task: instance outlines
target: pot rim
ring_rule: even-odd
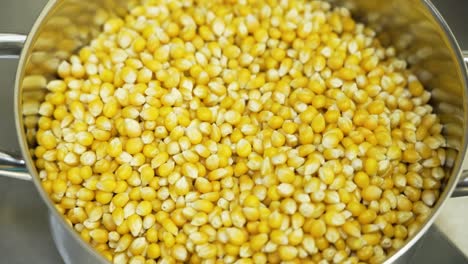
[[[15,122],[19,144],[27,168],[32,177],[34,184],[42,199],[47,205],[50,214],[55,218],[60,219],[59,222],[76,241],[84,249],[101,263],[110,263],[107,259],[92,247],[90,243],[85,242],[75,230],[67,224],[64,217],[56,208],[52,200],[42,187],[40,180],[31,155],[29,151],[23,124],[23,119],[21,115],[21,108],[22,90],[20,84],[24,76],[24,67],[31,53],[31,47],[37,38],[44,21],[51,17],[55,11],[61,7],[67,1],[55,0],[50,0],[43,9],[34,24],[28,36],[23,48],[18,65],[15,82],[14,104],[15,112]],[[436,204],[432,209],[431,215],[415,234],[406,240],[404,246],[399,249],[387,257],[383,263],[388,264],[394,262],[408,251],[427,231],[433,223],[440,212],[442,207],[450,197],[456,186],[461,175],[463,161],[466,153],[467,145],[467,133],[464,134],[461,151],[458,154],[457,159],[452,170],[452,174]],[[419,0],[429,12],[434,20],[439,25],[441,33],[445,38],[446,43],[457,65],[457,69],[463,82],[463,87],[465,91],[464,96],[468,95],[468,74],[466,65],[461,50],[455,37],[445,20],[433,4],[428,0]],[[467,125],[468,113],[466,106],[464,106],[464,130],[468,131]]]

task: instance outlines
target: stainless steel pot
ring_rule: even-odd
[[[428,229],[447,200],[454,196],[468,195],[468,172],[462,172],[461,167],[464,160],[468,139],[468,103],[468,77],[462,52],[448,26],[429,0],[394,0],[380,1],[358,0],[329,0],[335,3],[350,8],[358,19],[367,23],[377,30],[383,43],[393,44],[401,56],[409,61],[413,70],[433,94],[432,104],[441,118],[448,144],[446,169],[448,175],[441,195],[428,221],[406,243],[400,250],[388,257],[385,263],[406,263],[408,256],[407,252]],[[28,37],[12,34],[0,34],[0,58],[16,57],[21,53],[16,79],[15,92],[15,110],[16,128],[21,150],[22,159],[0,152],[0,175],[33,181],[41,196],[49,208],[51,229],[59,251],[66,263],[108,263],[105,259],[86,243],[67,225],[62,216],[55,208],[53,203],[42,188],[30,151],[34,146],[34,138],[38,107],[45,94],[45,82],[54,76],[59,61],[68,57],[78,48],[89,42],[97,33],[106,17],[120,14],[127,1],[121,0],[50,0],[37,20]]]

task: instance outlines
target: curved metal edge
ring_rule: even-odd
[[[454,166],[454,169],[448,183],[446,188],[439,198],[439,200],[433,209],[431,214],[427,221],[422,226],[413,236],[408,239],[404,246],[388,257],[383,263],[386,264],[397,263],[398,260],[408,252],[410,248],[414,246],[432,225],[446,202],[453,195],[457,193],[455,191],[463,170],[462,165],[467,149],[467,140],[466,135],[463,143],[460,147],[459,157]],[[447,43],[451,49],[458,65],[464,86],[465,94],[468,94],[468,75],[467,64],[465,64],[465,57],[452,31],[441,14],[430,0],[420,0],[434,19],[439,25],[441,30],[445,35]],[[465,120],[468,120],[468,113],[465,108],[464,115]],[[468,124],[465,124],[465,130],[468,129]]]
[[[61,0],[49,0],[37,18],[24,44],[20,57],[15,79],[14,103],[15,117],[15,125],[16,129],[22,156],[23,156],[27,170],[29,171],[33,182],[40,196],[47,206],[50,213],[50,216],[58,220],[53,223],[56,224],[63,225],[61,227],[67,230],[81,248],[91,255],[95,257],[96,263],[106,264],[111,262],[106,259],[88,243],[83,240],[78,233],[69,226],[65,220],[64,216],[60,213],[54,205],[54,203],[43,188],[33,161],[29,152],[29,147],[26,141],[26,136],[24,130],[24,125],[21,113],[21,96],[22,90],[20,85],[24,75],[24,70],[23,66],[27,63],[28,58],[30,54],[30,49],[32,44],[38,36],[37,33],[43,24],[44,21],[60,5],[65,2]],[[54,228],[53,224],[50,228]]]
[[[22,50],[25,41],[27,37],[26,35],[18,34],[0,34],[0,59],[11,58],[18,58]]]
[[[463,50],[462,53],[464,60],[465,63],[468,64],[468,50]]]

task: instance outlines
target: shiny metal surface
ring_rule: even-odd
[[[22,180],[26,180],[31,181],[32,179],[30,174],[29,173],[25,168],[25,163],[23,159],[21,158],[16,157],[10,154],[3,152],[0,151],[0,173],[4,176]]]
[[[26,36],[25,35],[17,34],[0,34],[0,58],[16,58],[20,55],[23,45],[24,41],[26,40]]]
[[[22,166],[26,163],[20,158],[15,157],[12,155],[7,153],[1,152],[0,153],[0,162],[2,163],[9,164],[17,166]]]
[[[460,65],[462,60],[458,53],[454,42],[449,38],[439,35],[446,28],[437,28],[434,20],[427,24],[420,24],[426,28],[420,27],[415,29],[434,29],[428,31],[426,35],[415,35],[414,44],[423,43],[427,44],[430,37],[439,36],[439,41],[434,41],[430,43],[435,46],[423,57],[413,57],[414,65],[425,65],[415,69],[420,70],[420,74],[427,77],[426,82],[433,90],[439,92],[435,102],[446,123],[462,131],[466,131],[466,103],[466,92],[465,88],[464,67]],[[25,63],[24,72],[19,72],[17,79],[18,83],[22,82],[23,77],[30,74],[51,74],[59,58],[68,56],[71,51],[85,42],[88,37],[93,35],[93,27],[86,26],[89,31],[85,34],[72,35],[73,30],[64,26],[63,20],[55,19],[47,26],[37,25],[35,29],[41,32],[58,32],[52,35],[52,39],[40,38],[51,34],[35,35],[29,39],[26,47],[32,43],[41,43],[25,52],[20,64]],[[53,208],[49,206],[53,214],[53,224],[56,241],[63,255],[68,254],[67,263],[79,263],[102,262],[102,259],[98,256],[73,233],[66,230],[68,229]],[[437,208],[439,208],[444,200],[449,197],[455,185],[462,161],[466,142],[466,134],[455,131],[446,131],[450,139],[451,153],[454,162],[447,169],[452,171],[452,175],[448,180],[447,187]],[[48,8],[57,14],[63,11],[67,15],[61,14],[60,18],[69,17],[70,12],[76,14],[78,7],[80,15],[75,17],[78,24],[88,20],[97,9],[96,6],[88,3],[83,7],[84,1],[73,1],[57,1],[57,9],[54,5],[55,1],[50,2]],[[386,1],[400,4],[399,8],[405,5],[414,4],[412,13],[416,14],[411,21],[426,21],[430,14],[429,9],[425,9],[425,4],[430,5],[425,1],[396,1]],[[33,98],[40,98],[43,92],[40,88],[36,90],[21,90],[17,97],[18,114],[23,113],[22,108],[23,100],[29,100]],[[33,127],[24,127],[21,118],[17,126],[21,131],[22,137],[29,140],[29,144],[33,144]],[[28,167],[35,175],[28,152],[27,140],[21,142]],[[54,46],[61,47],[59,40],[67,40],[67,38],[74,40],[68,43],[63,43],[64,50],[57,51],[50,47],[51,42]],[[75,4],[69,9],[60,9],[64,3]],[[448,85],[441,89],[440,83],[447,80],[452,80]],[[37,56],[45,56],[46,60],[37,60]],[[441,66],[436,67],[430,62],[439,62]],[[423,234],[424,229],[420,231],[414,241]],[[359,9],[368,8],[374,10],[378,7],[368,6]],[[454,52],[446,52],[452,44]],[[44,201],[49,199],[40,191]],[[43,18],[51,18],[44,13]],[[451,111],[452,115],[442,115]],[[39,186],[38,179],[35,178],[35,183]],[[390,25],[396,21],[389,20]],[[400,257],[396,255],[392,260]],[[388,5],[386,10],[391,10]],[[384,17],[389,18],[387,13]],[[352,1],[357,3],[363,1]],[[415,48],[425,48],[420,46]]]
[[[464,197],[468,195],[468,172],[466,171],[464,171],[461,176],[457,187],[454,191],[452,195],[452,197]]]
[[[31,175],[23,169],[22,168],[18,169],[18,167],[11,167],[0,166],[1,174],[3,176],[8,177],[14,179],[27,181],[31,181],[32,179]]]

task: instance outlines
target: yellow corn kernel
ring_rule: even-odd
[[[112,202],[115,206],[120,207],[124,207],[130,199],[128,193],[118,193],[120,194],[116,194],[112,199]]]
[[[423,94],[424,90],[424,88],[420,81],[415,80],[410,82],[409,81],[408,88],[410,92],[413,96],[421,96]]]
[[[349,235],[355,237],[361,237],[361,233],[360,226],[355,224],[356,223],[350,222],[345,222],[342,227],[344,232]]]
[[[205,107],[199,107],[201,108],[197,109],[197,116],[200,120],[209,122],[211,121],[213,117],[212,113],[210,109]]]
[[[376,100],[369,104],[368,109],[369,113],[372,114],[378,114],[376,115],[383,113],[385,109],[385,103],[383,101],[379,100]]]
[[[258,198],[254,195],[249,195],[244,199],[243,204],[244,206],[249,207],[257,208],[260,204],[260,202]]]
[[[380,198],[382,194],[382,190],[378,187],[374,185],[371,185],[364,187],[361,193],[363,199],[369,202],[372,201],[378,201]]]
[[[373,222],[377,216],[376,212],[372,210],[368,209],[366,210],[365,210],[359,215],[358,219],[361,224],[369,224]]]
[[[364,165],[365,170],[368,175],[376,175],[376,174],[378,170],[378,164],[376,159],[374,158],[369,158],[365,160]]]
[[[326,213],[325,212],[324,219],[327,225],[332,226],[342,226],[345,222],[346,221],[344,217],[341,213],[332,211],[330,211]]]
[[[146,253],[148,258],[155,259],[159,258],[161,254],[161,251],[159,245],[156,243],[152,243],[148,245]]]
[[[251,145],[247,140],[243,139],[242,139],[238,141],[236,145],[236,150],[237,154],[241,157],[248,157],[252,150],[252,146]]]
[[[326,232],[326,223],[322,220],[318,219],[320,220],[313,220],[311,223],[309,230],[310,233],[313,237],[318,238],[322,237]]]
[[[195,248],[196,251],[199,257],[205,259],[210,259],[215,257],[217,252],[217,249],[215,245],[211,244],[205,244],[201,245],[197,245]]]
[[[230,243],[240,246],[241,245],[247,240],[247,237],[245,233],[241,230],[233,227],[228,229],[228,235]]]
[[[273,131],[271,138],[272,145],[275,147],[280,147],[284,145],[286,141],[286,139],[284,135],[279,132],[275,131]]]
[[[278,252],[281,259],[281,260],[286,261],[290,261],[296,258],[298,253],[298,251],[296,247],[290,246],[279,246]]]
[[[213,205],[210,201],[206,200],[198,200],[193,203],[192,208],[193,208],[198,211],[203,211],[201,212],[209,213],[213,210],[214,206]]]
[[[152,211],[152,206],[151,202],[147,201],[142,201],[137,205],[136,209],[136,213],[141,216],[145,216],[149,215]]]
[[[37,140],[40,145],[49,150],[52,149],[54,149],[57,145],[57,141],[55,136],[49,131],[48,131],[41,133],[39,132],[37,135]]]

